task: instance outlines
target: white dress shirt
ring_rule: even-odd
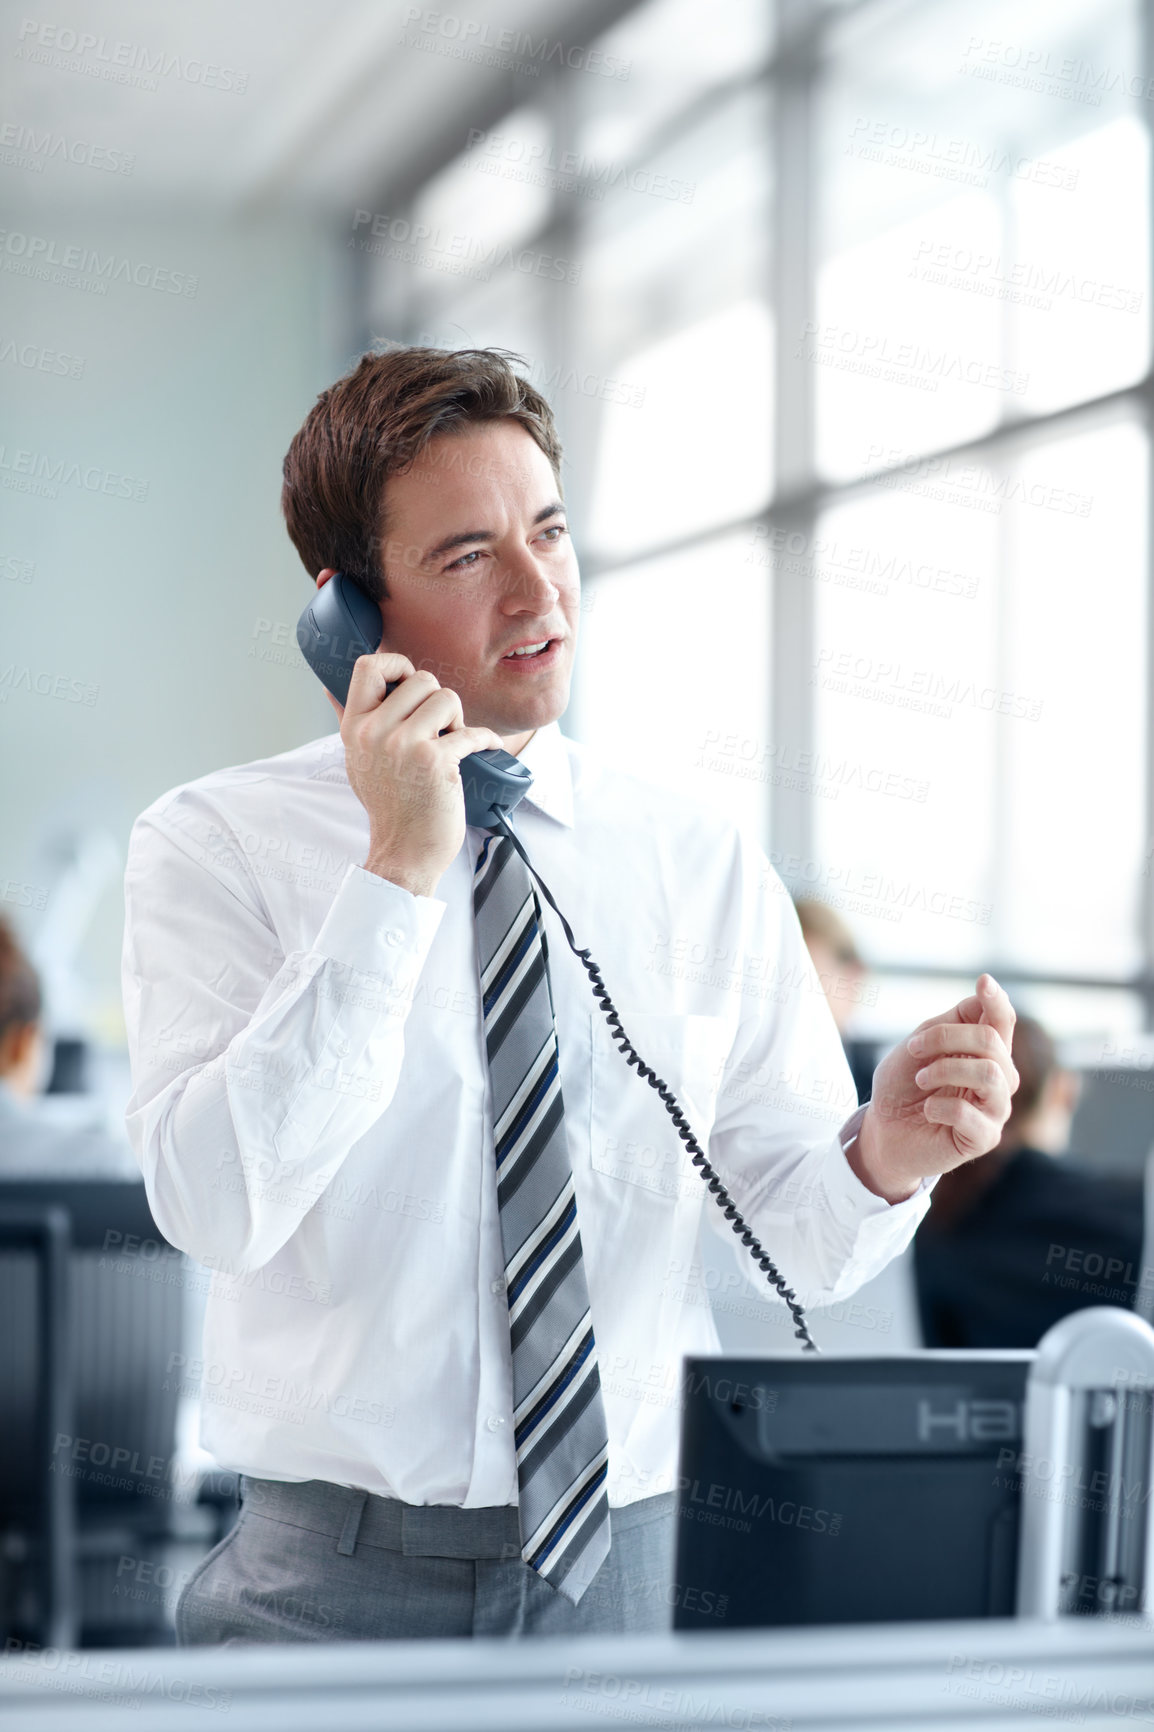
[[[366,870],[369,818],[346,779],[343,743],[335,733],[274,757],[210,774],[164,794],[135,821],[127,863],[123,988],[134,1087],[126,1120],[159,1228],[213,1274],[201,1365],[176,1368],[202,1385],[202,1442],[223,1466],[262,1478],[333,1481],[416,1503],[477,1507],[517,1502],[510,1348],[472,908],[472,871],[484,834],[472,828],[432,897],[418,897]],[[929,1185],[893,1207],[867,1190],[850,1169],[837,1134],[856,1104],[847,1063],[789,899],[768,860],[732,823],[620,770],[563,736],[555,723],[537,732],[522,755],[534,785],[513,819],[531,860],[600,969],[632,1043],[672,1089],[745,1216],[804,1304],[845,1298],[907,1244],[928,1203]],[[696,1248],[705,1209],[760,1293],[767,1285],[708,1194],[658,1097],[617,1052],[583,970],[542,898],[559,1047],[564,1114],[608,1425],[610,1505],[619,1506],[675,1486],[682,1356],[719,1350]]]

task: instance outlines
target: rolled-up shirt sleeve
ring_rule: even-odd
[[[752,845],[743,844],[739,871],[744,969],[737,1030],[724,1067],[710,1140],[710,1156],[750,1227],[804,1305],[828,1304],[852,1294],[906,1247],[928,1207],[932,1181],[923,1180],[912,1197],[893,1205],[869,1190],[850,1167],[839,1134],[857,1110],[856,1092],[841,1041],[792,903],[774,868]],[[706,1216],[732,1242],[741,1272],[764,1293],[766,1280],[717,1209]]]
[[[350,865],[318,930],[303,947],[283,951],[256,886],[235,851],[206,843],[207,826],[192,794],[186,793],[138,817],[131,833],[126,871],[122,986],[133,1087],[125,1122],[158,1226],[171,1242],[201,1262],[227,1260],[237,1269],[259,1269],[281,1249],[337,1172],[349,1150],[388,1108],[397,1087],[414,990],[444,911],[444,903],[412,894],[357,865]]]

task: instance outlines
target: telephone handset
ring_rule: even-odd
[[[338,573],[321,586],[302,612],[297,627],[297,642],[306,661],[339,703],[345,705],[354,664],[361,655],[376,653],[381,644],[382,624],[379,608],[363,588],[346,574]],[[466,822],[477,828],[491,829],[497,817],[514,809],[531,785],[531,773],[515,756],[501,749],[489,749],[463,757],[459,766],[464,790]],[[400,681],[387,685],[386,696]]]
[[[568,922],[533,866],[507,818],[531,787],[531,774],[517,758],[503,750],[489,749],[463,758],[459,764],[464,790],[466,823],[474,827],[499,832],[509,840],[559,919],[569,946],[588,974],[593,993],[607,1020],[614,1041],[630,1066],[655,1089],[702,1178],[735,1232],[788,1308],[795,1323],[795,1334],[809,1351],[818,1351],[806,1324],[803,1308],[741,1215],[694,1134],[672,1091],[632,1046],[589,950],[578,947]],[[354,664],[359,656],[379,650],[383,628],[379,608],[365,590],[346,574],[338,573],[321,585],[304,609],[297,624],[297,639],[302,655],[337,701],[345,705]],[[390,682],[386,694],[401,682]]]

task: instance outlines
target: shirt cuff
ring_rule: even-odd
[[[894,1223],[905,1229],[920,1221],[927,1208],[935,1180],[923,1177],[910,1197],[893,1203],[871,1191],[855,1173],[846,1155],[846,1146],[855,1138],[865,1111],[864,1107],[858,1109],[827,1148],[820,1178],[832,1214],[841,1227],[850,1233],[866,1223]]]
[[[351,865],[312,944],[312,951],[356,970],[383,976],[390,981],[416,964],[418,970],[423,965],[447,906],[444,902],[415,894],[358,865]]]

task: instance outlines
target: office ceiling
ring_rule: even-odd
[[[625,9],[624,0],[451,0],[452,8],[404,0],[167,0],[66,0],[51,7],[6,0],[0,8],[0,79],[3,85],[0,178],[8,210],[78,210],[107,216],[119,210],[165,215],[194,206],[243,213],[284,204],[336,211],[414,184],[459,148],[474,115],[525,101],[542,79],[489,62],[516,57],[518,32],[579,49]],[[68,157],[95,153],[103,163],[134,156],[130,171],[96,168]],[[482,62],[459,50],[485,48]]]

